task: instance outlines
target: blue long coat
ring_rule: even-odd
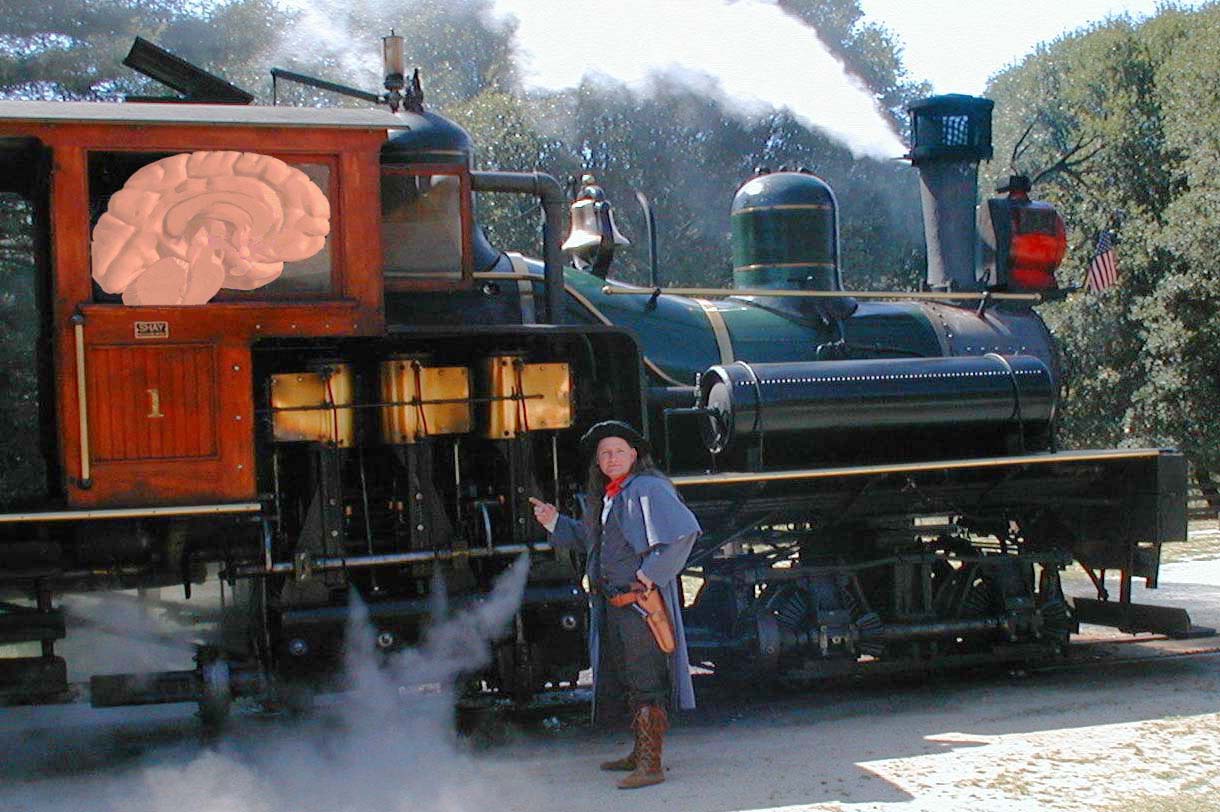
[[[676,644],[671,660],[672,708],[694,709],[695,703],[681,611],[681,598],[677,580],[701,531],[696,519],[679,498],[672,484],[663,477],[642,473],[628,479],[613,503],[606,521],[606,528],[617,523],[634,550],[643,557],[640,568],[660,589],[674,628]],[[551,543],[561,549],[578,548],[589,554],[599,533],[593,516],[582,522],[560,514],[550,537]],[[604,598],[591,596],[590,660],[593,668],[595,719],[598,705],[607,700],[600,695],[599,665],[600,635],[606,604]],[[596,579],[594,557],[590,554],[588,562],[590,584]]]

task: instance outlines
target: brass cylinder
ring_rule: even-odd
[[[343,362],[324,366],[313,372],[288,373],[271,376],[271,404],[273,411],[273,435],[275,440],[286,442],[317,442],[330,443],[343,447],[351,447],[354,443],[353,375],[350,365]]]
[[[572,384],[569,364],[563,363],[526,363],[521,355],[498,355],[485,359],[483,366],[483,374],[489,398],[485,436],[492,439],[508,439],[530,431],[568,428],[572,423]]]
[[[427,367],[416,358],[396,356],[380,364],[380,395],[383,403],[390,404],[380,409],[382,441],[388,444],[410,444],[431,436],[468,433],[471,427],[470,375],[467,367]]]

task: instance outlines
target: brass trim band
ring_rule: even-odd
[[[784,297],[880,299],[899,299],[945,301],[979,300],[1044,302],[1043,295],[1035,293],[968,292],[950,292],[934,291],[916,292],[800,290],[749,288],[643,288],[617,287],[608,285],[601,288],[605,295],[624,295],[649,296],[662,294],[695,297],[761,296]]]
[[[758,206],[742,208],[732,212],[730,216],[734,216],[757,211],[801,210],[830,210],[833,208],[828,204],[822,204],[809,203],[805,204],[780,204],[768,206]]]
[[[764,472],[744,472],[670,477],[676,486],[722,485],[744,483],[787,481],[930,471],[956,470],[1013,466],[1142,458],[1155,458],[1162,452],[1153,448],[1109,451],[1061,452],[1000,458],[984,458],[896,464]]]
[[[713,303],[707,300],[696,298],[695,300],[703,310],[708,320],[714,335],[722,364],[727,365],[733,363],[735,358],[726,322]]]
[[[791,268],[833,268],[837,267],[835,263],[831,262],[789,262],[787,263],[757,263],[741,266],[734,266],[734,272],[764,269]]]
[[[79,520],[214,515],[259,512],[263,506],[257,502],[240,503],[142,508],[130,508],[54,511],[27,513],[0,514],[0,524],[37,521],[70,521]]]

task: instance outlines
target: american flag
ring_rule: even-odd
[[[1115,240],[1113,232],[1109,229],[1104,229],[1100,232],[1094,255],[1087,269],[1087,289],[1095,293],[1103,291],[1116,283],[1118,278],[1117,260],[1114,245]]]

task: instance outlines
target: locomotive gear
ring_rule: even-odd
[[[665,709],[657,705],[642,705],[636,711],[633,718],[633,730],[635,734],[635,748],[632,753],[635,758],[635,766],[630,774],[617,783],[619,789],[632,789],[657,784],[665,780],[662,763],[663,738],[668,729],[668,717]]]

